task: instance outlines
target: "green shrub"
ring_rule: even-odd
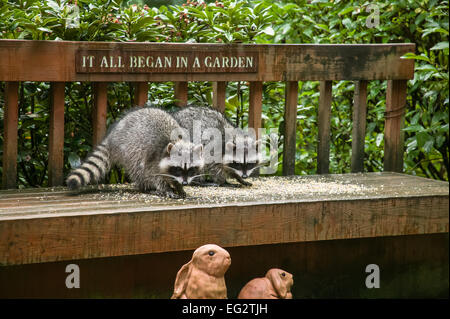
[[[271,1],[265,0],[243,1],[188,1],[182,4],[153,7],[146,6],[147,1],[95,0],[24,0],[12,1],[0,0],[0,38],[7,39],[102,41],[258,43],[379,43],[412,42],[417,46],[416,52],[405,57],[416,59],[415,79],[409,81],[405,130],[404,172],[448,181],[449,150],[448,115],[448,1],[380,1],[375,4],[379,10],[379,26],[369,28],[366,22],[373,18],[374,7],[369,7],[370,2],[352,1]],[[47,158],[49,106],[49,83],[24,82],[20,86],[20,101],[18,175],[20,187],[47,185]],[[92,88],[90,83],[66,83],[65,173],[91,150],[91,126]],[[333,82],[333,96],[331,126],[332,134],[330,169],[332,173],[350,172],[353,81]],[[296,169],[297,174],[316,174],[318,82],[299,82]],[[372,81],[368,87],[368,114],[365,150],[365,170],[380,172],[383,168],[383,138],[386,82]],[[278,128],[283,132],[284,96],[284,83],[268,82],[263,85],[263,125],[267,128]],[[240,127],[247,125],[248,105],[248,82],[230,82],[227,88],[226,114]],[[130,83],[111,83],[108,87],[108,124],[114,121],[121,112],[130,107],[134,89]],[[152,102],[163,107],[170,107],[174,105],[172,83],[151,83],[149,98]],[[213,89],[209,83],[189,83],[189,103],[211,103]],[[110,182],[126,180],[120,170],[110,175]],[[0,83],[0,105],[4,105],[4,83]],[[0,158],[2,151],[3,135],[0,139]],[[0,107],[0,120],[4,109]],[[3,131],[3,120],[0,125]]]

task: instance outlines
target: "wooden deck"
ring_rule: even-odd
[[[253,180],[254,186],[248,188],[186,187],[187,198],[183,200],[168,200],[149,194],[141,194],[131,185],[90,187],[79,193],[69,192],[65,187],[0,191],[0,265],[13,265],[83,259],[191,250],[206,243],[215,243],[225,247],[231,247],[308,242],[314,241],[408,235],[449,233],[449,183],[402,174],[385,172],[358,174],[281,177],[268,177]]]

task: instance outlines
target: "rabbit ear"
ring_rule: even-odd
[[[285,299],[288,292],[288,290],[282,276],[283,271],[281,271],[278,269],[270,269],[266,275],[268,279],[269,279],[278,295],[282,298]]]
[[[172,295],[171,299],[176,299],[180,298],[185,291],[186,287],[189,277],[191,267],[191,261],[182,266],[180,270],[178,271],[175,282],[173,295]]]

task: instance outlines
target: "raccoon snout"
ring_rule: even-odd
[[[247,173],[243,173],[242,176],[242,178],[247,178],[248,177]]]
[[[183,187],[184,186],[188,185],[188,182],[184,180],[182,183]]]

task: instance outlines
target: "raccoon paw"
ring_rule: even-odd
[[[179,195],[174,192],[170,191],[155,191],[152,193],[158,196],[168,198],[175,199],[179,199],[180,197]]]
[[[185,191],[184,190],[180,190],[177,192],[177,196],[179,196],[179,198],[186,198],[187,195]]]
[[[166,192],[166,196],[173,199],[181,199],[186,198],[186,193],[184,191],[174,192],[168,191],[170,192]]]
[[[173,183],[175,184],[170,185],[171,190],[167,192],[170,192],[175,194],[180,198],[185,198],[186,196],[186,194],[184,190],[182,185],[178,183]]]
[[[234,175],[236,176],[232,176],[242,185],[247,186],[252,186],[252,183],[246,181],[238,175]]]
[[[166,197],[174,199],[181,199],[186,197],[186,194],[182,187],[176,188],[174,188],[170,187],[172,188],[157,191],[157,193],[159,196]]]

